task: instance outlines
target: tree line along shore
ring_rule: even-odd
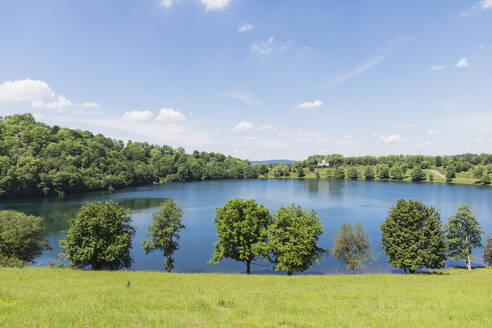
[[[63,197],[67,194],[90,191],[109,190],[154,183],[195,181],[227,179],[284,178],[353,179],[409,181],[429,181],[489,185],[492,171],[492,154],[469,154],[445,156],[401,155],[346,157],[337,154],[327,155],[314,155],[303,161],[271,164],[256,164],[219,153],[194,151],[187,155],[184,149],[150,144],[146,142],[125,142],[89,132],[48,125],[37,121],[29,113],[0,117],[0,199],[27,198],[49,196]]]
[[[353,274],[374,257],[370,247],[370,237],[361,224],[343,224],[336,233],[333,250],[319,248],[318,241],[323,232],[323,224],[315,210],[307,210],[295,204],[281,207],[273,213],[253,199],[236,199],[228,201],[217,210],[213,222],[218,233],[209,264],[220,264],[223,259],[230,259],[244,263],[247,275],[251,272],[251,266],[259,257],[270,262],[274,271],[284,272],[288,275],[304,272],[330,254],[347,267]],[[492,267],[492,233],[482,246],[482,236],[484,232],[468,204],[462,204],[443,227],[439,210],[415,200],[400,199],[389,211],[388,215],[381,225],[381,245],[389,264],[410,274],[422,270],[443,269],[448,258],[465,261],[468,270],[472,271],[472,251],[476,248],[483,248],[483,262]],[[117,270],[131,267],[133,262],[131,254],[132,240],[135,232],[128,209],[113,201],[85,203],[71,222],[65,240],[59,241],[63,251],[60,257],[68,261],[70,267],[97,270]],[[22,267],[28,264],[49,247],[43,233],[41,218],[10,210],[2,210],[0,214],[0,266],[11,267]],[[167,199],[152,216],[146,239],[141,244],[147,254],[155,251],[162,252],[164,269],[170,273],[174,268],[174,252],[180,248],[180,233],[185,227],[182,221],[184,212],[173,199]],[[66,266],[54,261],[49,266]]]

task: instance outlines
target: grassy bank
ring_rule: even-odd
[[[66,269],[29,268],[25,269],[0,269],[0,327],[286,327],[414,327],[418,326],[437,327],[492,327],[492,269],[478,269],[470,273],[463,270],[451,270],[444,274],[400,275],[385,274],[369,275],[294,276],[195,274],[172,274],[145,272],[95,272]]]
[[[428,175],[432,175],[434,180],[430,181],[429,179],[418,182],[420,183],[439,183],[456,184],[475,185],[488,187],[492,187],[492,184],[488,185],[484,185],[478,181],[473,177],[472,172],[462,172],[456,173],[456,177],[450,182],[446,182],[446,180],[440,176],[426,169],[427,170],[422,170]],[[333,179],[333,169],[329,168],[315,168],[313,172],[306,169],[304,171],[305,175],[302,179]],[[288,176],[275,177],[271,171],[266,175],[260,175],[259,178],[292,179],[300,178],[297,173],[293,172]],[[410,171],[409,169],[401,180],[382,179],[376,178],[372,180],[376,181],[401,181],[412,182],[410,175]],[[359,175],[358,180],[365,180],[363,173],[364,171],[364,167],[357,167]],[[350,180],[347,176],[344,180]],[[440,172],[445,175],[444,171]],[[492,178],[491,174],[488,175]],[[435,167],[434,170],[438,170]]]

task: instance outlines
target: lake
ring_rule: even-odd
[[[308,209],[315,209],[323,222],[325,232],[320,241],[320,247],[327,249],[333,246],[333,235],[343,223],[361,223],[371,236],[372,248],[378,257],[362,272],[397,272],[388,265],[380,247],[380,224],[388,214],[388,210],[401,198],[412,198],[433,206],[440,210],[443,224],[447,222],[447,218],[454,214],[459,204],[463,202],[469,203],[486,233],[492,232],[492,188],[476,186],[396,182],[333,180],[323,180],[257,179],[177,183],[143,186],[108,192],[98,192],[70,195],[63,199],[50,198],[18,201],[5,201],[0,204],[0,209],[12,209],[44,217],[49,242],[53,249],[45,252],[35,260],[35,265],[45,265],[52,259],[58,260],[58,255],[61,251],[59,244],[69,226],[69,222],[84,201],[97,201],[114,200],[129,208],[136,234],[133,244],[132,255],[135,262],[130,270],[163,270],[163,257],[158,252],[146,256],[140,244],[145,238],[152,213],[157,210],[163,199],[173,197],[184,210],[183,222],[186,227],[181,234],[181,248],[175,254],[175,272],[245,272],[245,265],[234,261],[226,261],[219,265],[207,264],[213,251],[213,244],[216,239],[216,231],[213,222],[216,208],[233,198],[253,198],[273,211],[284,205],[294,202]],[[330,255],[307,272],[312,274],[335,273],[346,273],[345,268]],[[272,273],[271,265],[259,259],[252,267],[252,273]],[[482,249],[476,249],[474,254],[477,258],[476,265],[481,263]],[[449,266],[457,265],[455,261],[448,261]]]

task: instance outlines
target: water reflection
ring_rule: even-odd
[[[354,181],[315,179],[295,180],[280,179],[278,180],[249,180],[215,181],[151,185],[110,192],[100,192],[72,195],[62,200],[53,198],[24,201],[12,201],[0,203],[0,209],[13,209],[40,216],[44,218],[49,241],[53,248],[35,261],[39,264],[46,264],[51,259],[56,259],[61,250],[58,241],[65,238],[64,233],[83,202],[113,200],[130,209],[133,224],[136,229],[132,252],[135,262],[132,269],[141,270],[163,270],[162,255],[158,253],[146,255],[140,244],[146,237],[147,229],[153,213],[166,198],[174,198],[185,211],[183,219],[186,229],[182,232],[181,247],[176,254],[175,269],[179,272],[244,272],[244,264],[226,260],[221,266],[207,264],[213,251],[213,244],[216,239],[216,232],[213,224],[216,208],[233,198],[254,198],[272,211],[293,202],[309,209],[316,209],[323,223],[325,232],[320,239],[320,248],[331,249],[333,245],[333,235],[343,223],[361,223],[371,236],[371,245],[378,258],[365,268],[364,272],[393,272],[393,268],[387,264],[380,248],[381,237],[379,225],[387,215],[390,207],[400,198],[412,198],[434,206],[441,211],[443,223],[454,213],[461,202],[467,201],[477,213],[477,217],[485,232],[492,232],[492,188],[452,185]],[[331,256],[323,258],[322,263],[312,268],[308,273],[344,273],[348,271]],[[259,259],[253,267],[253,271],[257,273],[271,272],[271,265]],[[476,249],[474,255],[480,260],[481,250]]]

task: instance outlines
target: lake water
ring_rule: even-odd
[[[213,244],[216,239],[216,231],[213,222],[216,208],[221,206],[228,200],[234,198],[253,198],[273,211],[282,206],[294,202],[308,209],[315,209],[323,222],[325,232],[320,241],[320,247],[327,249],[333,246],[333,235],[343,223],[361,223],[371,236],[373,252],[378,256],[363,272],[391,272],[396,271],[386,263],[386,259],[380,248],[380,230],[379,225],[387,215],[390,207],[400,198],[412,198],[433,206],[440,210],[443,223],[454,213],[461,202],[469,203],[486,233],[492,232],[492,188],[473,186],[418,183],[338,180],[307,180],[268,179],[264,180],[243,180],[178,183],[144,186],[109,192],[97,192],[71,195],[61,200],[55,198],[1,202],[0,209],[12,209],[44,217],[49,242],[53,249],[45,252],[34,263],[38,265],[46,265],[50,259],[58,259],[58,254],[62,251],[59,246],[59,240],[64,239],[64,231],[68,229],[70,220],[85,201],[97,201],[114,200],[129,208],[133,224],[136,229],[132,252],[134,263],[131,270],[163,270],[163,257],[158,252],[146,256],[140,244],[145,238],[152,213],[157,210],[163,199],[173,197],[184,210],[183,221],[186,227],[181,234],[181,248],[175,254],[175,272],[245,272],[245,267],[242,263],[227,261],[220,265],[207,264],[213,251]],[[331,256],[327,256],[321,263],[316,265],[307,272],[315,274],[348,272]],[[252,267],[253,273],[272,273],[271,267],[269,263],[258,260]],[[476,265],[481,263],[482,249],[476,249],[474,254],[477,258]],[[448,265],[452,266],[458,263],[449,260]]]

